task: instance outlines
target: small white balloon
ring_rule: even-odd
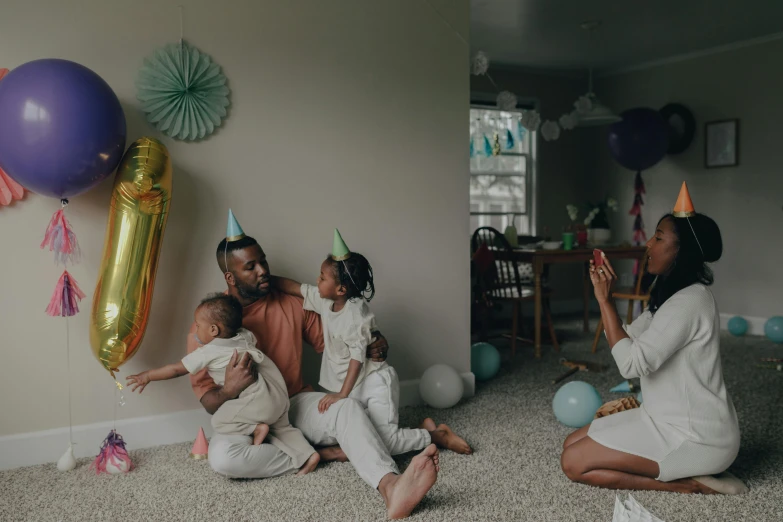
[[[464,391],[464,385],[461,377],[453,367],[443,364],[435,364],[426,370],[422,376],[419,385],[420,394],[425,403],[435,408],[449,408],[457,404],[462,398]]]
[[[75,469],[77,463],[73,453],[73,450],[71,444],[60,458],[57,463],[58,470],[63,471],[70,471]]]

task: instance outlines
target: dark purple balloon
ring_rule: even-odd
[[[658,111],[648,108],[635,108],[621,113],[622,121],[610,125],[608,140],[610,153],[619,164],[631,170],[638,171],[647,169],[655,165],[666,155],[669,145],[669,129],[665,120]]]
[[[66,198],[85,192],[113,173],[121,159],[126,143],[126,120],[118,98],[107,83],[93,71],[77,63],[59,59],[42,59],[26,63],[12,70],[0,82],[0,165],[13,179],[32,192],[56,198]]]

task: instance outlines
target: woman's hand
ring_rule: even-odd
[[[596,299],[599,303],[608,302],[611,297],[612,287],[617,277],[615,272],[608,259],[602,251],[603,261],[603,266],[596,267],[592,259],[589,261],[590,265],[589,270],[590,278],[593,285]]]

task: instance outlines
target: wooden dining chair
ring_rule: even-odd
[[[619,288],[612,292],[612,297],[616,299],[624,299],[628,300],[627,320],[625,324],[630,324],[633,320],[633,311],[635,303],[639,300],[642,304],[642,312],[651,298],[649,292],[642,291],[642,283],[645,272],[647,257],[645,254],[640,262],[635,286],[631,288]],[[596,353],[598,343],[603,332],[603,322],[600,317],[592,347],[592,353]]]
[[[535,291],[533,287],[524,285],[525,280],[513,251],[505,237],[497,230],[491,227],[481,227],[474,232],[471,242],[471,247],[474,272],[474,304],[478,305],[488,315],[492,308],[494,302],[512,302],[512,332],[501,336],[511,340],[512,358],[515,354],[517,341],[533,342],[518,335],[522,309],[521,304],[526,301],[535,301]],[[549,301],[551,290],[542,288],[542,305],[554,349],[559,353],[559,348],[552,322]],[[488,338],[485,320],[482,325],[482,339]]]

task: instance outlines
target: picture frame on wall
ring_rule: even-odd
[[[729,119],[727,120],[714,121],[705,123],[705,168],[717,168],[737,166],[739,163],[739,119]]]

